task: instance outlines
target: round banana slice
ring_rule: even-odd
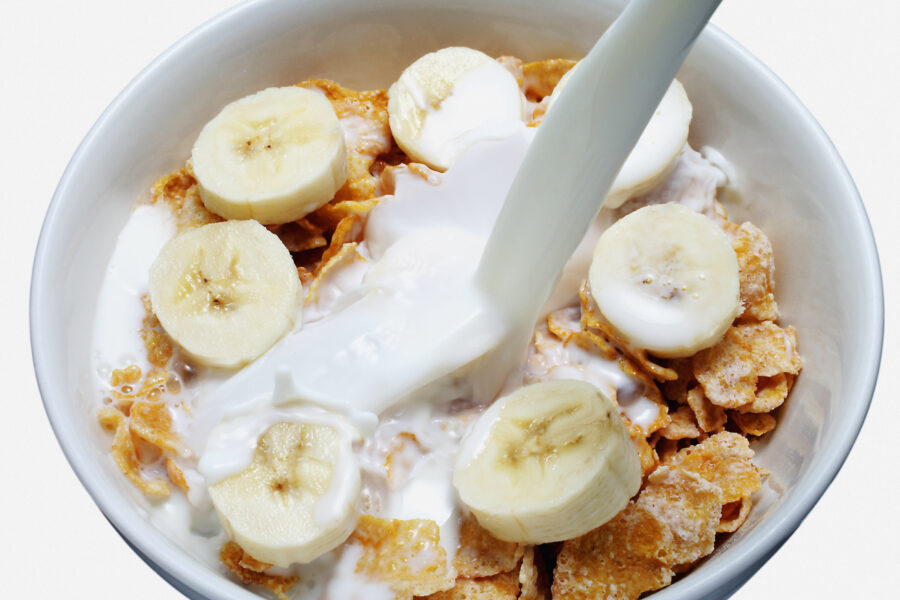
[[[482,526],[501,540],[532,544],[548,543],[577,537],[601,525],[618,513],[638,490],[641,482],[640,461],[615,404],[591,384],[573,380],[556,380],[524,387],[494,403],[482,414],[462,441],[455,465],[453,480],[463,502],[468,506]]]
[[[355,527],[359,514],[360,475],[349,437],[334,426],[296,422],[281,422],[271,426],[259,439],[253,461],[246,469],[210,486],[209,493],[226,533],[254,558],[281,567],[287,567],[294,563],[308,563],[344,542]]]
[[[498,62],[482,52],[464,47],[449,47],[423,56],[407,68],[389,90],[389,123],[396,142],[411,158],[439,171],[446,171],[466,149],[478,141],[506,137],[523,124],[524,99],[514,76]]]
[[[604,207],[617,208],[630,198],[647,193],[659,184],[671,171],[682,149],[687,142],[689,128],[692,117],[692,106],[682,84],[676,79],[671,84],[655,112],[617,176],[604,202]],[[561,78],[550,97],[548,108],[550,110],[577,66]]]
[[[228,221],[203,226],[173,238],[165,245],[151,267],[149,288],[151,304],[165,331],[195,360],[210,367],[237,368],[257,358],[289,330],[300,317],[300,285],[297,271],[289,252],[277,237],[255,221]]]
[[[201,198],[207,209],[227,219],[254,219],[264,224],[287,223],[298,219],[328,202],[348,178],[349,166],[343,131],[331,103],[320,93],[295,86],[267,89],[229,104],[203,128],[193,148],[192,162]]]
[[[616,331],[636,347],[662,357],[686,357],[715,344],[721,339],[738,313],[740,305],[737,257],[727,235],[708,218],[682,205],[671,203],[644,207],[622,218],[603,233],[595,249],[589,273],[591,291],[600,311]]]

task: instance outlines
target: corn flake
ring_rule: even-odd
[[[522,68],[523,72],[523,86],[526,96],[529,100],[538,101],[551,94],[561,78],[575,65],[576,61],[564,59],[548,59],[525,64]]]
[[[182,450],[179,439],[172,430],[172,419],[165,402],[138,401],[134,403],[131,409],[129,424],[133,434],[163,451],[178,454]]]
[[[671,530],[673,537],[670,559],[673,564],[691,563],[713,551],[716,531],[722,512],[722,492],[719,487],[707,481],[697,474],[681,469],[661,466],[648,477],[647,484],[638,497],[637,504],[646,509]]]
[[[246,553],[236,542],[228,541],[222,548],[220,552],[220,559],[233,575],[245,584],[252,584],[262,586],[270,590],[280,600],[288,600],[287,592],[299,579],[295,576],[282,576],[265,573],[272,565],[258,561]]]
[[[667,466],[681,468],[695,473],[722,489],[723,494],[722,503],[726,504],[736,501],[759,490],[761,486],[762,471],[751,462],[754,453],[750,448],[747,439],[741,435],[726,431],[714,435],[699,444],[681,450],[666,462]]]
[[[694,413],[689,406],[681,406],[675,411],[669,413],[670,422],[659,430],[660,435],[664,438],[672,440],[691,439],[697,438],[701,436],[701,431],[695,421]]]
[[[141,466],[128,421],[123,419],[119,424],[114,437],[111,453],[114,461],[122,473],[138,487],[143,493],[153,497],[166,497],[170,495],[171,489],[168,483],[161,479],[155,479],[149,480],[144,478],[141,473]]]
[[[697,423],[704,432],[711,433],[722,431],[727,420],[727,416],[724,409],[711,403],[705,395],[701,386],[696,386],[689,391],[686,395],[686,401],[693,413]]]
[[[497,574],[492,576],[474,579],[458,579],[451,589],[428,596],[430,600],[516,600],[519,596],[520,587],[517,570],[512,570],[507,572]]]
[[[414,596],[425,596],[450,589],[456,580],[454,571],[448,566],[447,554],[439,544],[439,528],[433,520],[387,520],[363,514],[348,542],[362,545],[363,552],[356,566],[356,572],[365,574],[371,578],[385,583],[396,593],[398,598],[410,598]]]
[[[745,222],[734,231],[732,244],[737,256],[738,261],[740,284],[741,312],[737,317],[743,320],[748,319],[760,321],[775,321],[779,316],[774,294],[774,261],[771,243],[765,234],[751,223]]]
[[[720,521],[716,531],[719,533],[728,533],[736,531],[746,520],[752,506],[751,496],[748,495],[736,501],[725,504],[722,508],[722,513]]]
[[[189,163],[186,167],[167,176],[161,178],[152,186],[150,204],[163,203],[167,205],[173,210],[179,232],[199,227],[203,225],[222,221],[221,217],[207,210],[200,197],[197,183]]]
[[[462,520],[459,533],[459,547],[453,562],[459,578],[474,578],[490,576],[513,570],[522,558],[524,551],[524,546],[516,543],[506,542],[499,540],[493,536],[478,523],[474,515],[469,514]]]
[[[519,572],[520,593],[519,600],[550,600],[550,584],[546,567],[543,557],[538,549],[533,546],[528,546],[524,553]]]
[[[761,436],[773,430],[776,424],[776,420],[771,415],[763,413],[745,413],[737,411],[729,411],[729,416],[744,435]]]
[[[672,573],[671,566],[672,532],[647,509],[630,502],[623,511],[607,523],[583,536],[564,542],[558,556],[553,578],[552,593],[553,600],[593,600],[601,598],[613,600],[635,600],[643,593],[661,588],[671,583]]]
[[[696,354],[692,361],[694,375],[703,388],[705,394],[712,403],[725,408],[738,408],[751,404],[756,400],[758,385],[761,377],[772,377],[785,373],[796,375],[802,367],[802,362],[796,350],[796,334],[793,326],[783,329],[770,322],[737,325],[729,329],[720,343]],[[786,397],[786,392],[776,404],[768,396],[762,401],[773,408]]]

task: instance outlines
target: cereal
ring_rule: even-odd
[[[761,436],[774,429],[776,421],[771,415],[763,413],[745,413],[738,411],[729,411],[728,416],[734,422],[744,435]]]
[[[346,243],[353,242],[360,234],[362,230],[362,217],[358,215],[352,214],[342,219],[335,228],[328,246],[322,256],[320,265],[325,264],[343,248]]]
[[[550,585],[547,570],[540,552],[535,546],[528,546],[524,553],[519,572],[520,593],[519,600],[550,600]]]
[[[446,553],[439,543],[439,531],[436,522],[425,520],[389,520],[363,515],[348,542],[362,545],[363,551],[355,570],[376,580],[386,582],[399,598],[410,598],[414,596],[423,596],[450,589],[455,584],[455,574],[448,564]]]
[[[641,427],[633,425],[629,428],[630,436],[640,459],[642,476],[645,477],[655,470],[659,462],[657,454],[653,447],[648,443],[646,436]]]
[[[772,321],[778,319],[778,310],[774,295],[774,264],[772,246],[765,234],[751,223],[745,222],[735,230],[732,245],[737,255],[740,281],[741,311],[738,317],[743,320]]]
[[[520,587],[517,570],[512,570],[507,572],[497,574],[492,576],[475,579],[458,579],[451,589],[428,596],[430,600],[516,600],[519,596]]]
[[[579,292],[582,309],[582,327],[587,330],[595,330],[628,357],[635,361],[657,381],[672,381],[678,379],[678,372],[652,361],[645,350],[633,348],[626,340],[617,334],[601,315],[594,303],[589,291],[587,282],[585,282]]]
[[[697,423],[704,432],[711,433],[719,432],[723,429],[727,419],[726,411],[722,408],[711,403],[705,395],[701,386],[696,386],[689,391],[686,395],[686,401],[693,413]]]
[[[174,345],[172,341],[163,329],[161,323],[153,312],[149,297],[145,295],[142,299],[145,311],[145,316],[141,323],[140,335],[147,351],[147,358],[151,365],[160,369],[166,368],[174,353]]]
[[[250,556],[236,543],[230,541],[222,546],[220,553],[220,559],[233,575],[246,584],[260,585],[272,591],[279,600],[288,600],[287,592],[299,579],[295,576],[282,576],[269,574],[264,572],[273,565],[258,561]]]
[[[207,210],[200,199],[199,190],[190,163],[185,168],[160,179],[152,186],[150,203],[155,204],[161,202],[167,204],[172,210],[176,218],[178,230],[183,231],[211,223],[222,221],[222,218]]]
[[[166,452],[180,453],[181,447],[178,437],[172,430],[172,421],[171,416],[166,405],[161,402],[139,401],[132,406],[129,422],[131,432],[145,441]]]
[[[144,478],[141,473],[141,467],[128,421],[123,419],[117,427],[112,446],[111,454],[120,471],[144,493],[149,496],[160,498],[169,496],[171,492],[169,484],[161,479],[155,479],[149,480]]]
[[[623,511],[607,523],[583,536],[563,542],[554,572],[552,590],[553,600],[594,600],[599,598],[619,600],[635,600],[644,592],[656,590],[671,583],[672,571],[670,567],[673,538],[672,532],[647,509],[630,502]]]
[[[739,408],[756,401],[758,384],[761,377],[772,377],[785,373],[796,375],[803,365],[796,349],[796,335],[793,327],[783,329],[771,322],[736,325],[727,331],[722,341],[712,347],[697,353],[692,360],[694,374],[711,403],[726,408]],[[768,398],[763,400],[767,406],[772,406],[773,402]]]
[[[673,564],[690,563],[710,553],[714,548],[716,529],[720,521],[723,497],[721,489],[694,473],[681,469],[662,466],[651,474],[637,501],[637,505],[646,509],[671,530],[673,537],[673,544],[669,554]]]
[[[269,230],[277,235],[288,250],[293,253],[303,252],[327,246],[328,242],[324,235],[326,228],[311,222],[309,218],[305,217],[293,222],[268,226]]]
[[[184,493],[187,494],[190,489],[184,475],[183,470],[179,467],[175,461],[170,458],[166,458],[166,472],[169,479],[172,483]]]
[[[523,69],[523,86],[526,97],[530,100],[538,101],[551,94],[561,78],[575,65],[576,61],[564,59],[549,59],[524,64]]]
[[[746,520],[752,506],[751,496],[748,495],[736,501],[725,504],[722,508],[722,514],[721,519],[716,531],[720,533],[728,533],[736,531]]]
[[[701,436],[701,431],[695,421],[694,414],[689,406],[681,406],[675,411],[669,413],[670,422],[664,427],[659,430],[660,435],[665,438],[670,440],[693,439]]]
[[[497,539],[479,525],[474,515],[469,514],[462,520],[459,533],[459,546],[454,561],[454,565],[460,578],[474,578],[490,576],[510,571],[516,567],[524,552],[524,546],[516,543],[506,542]]]
[[[750,462],[754,454],[746,438],[738,434],[726,431],[714,435],[697,445],[683,449],[666,462],[667,466],[678,467],[695,473],[721,488],[723,493],[722,504],[733,502],[760,490],[761,484],[761,470]]]
[[[691,366],[691,362],[689,358],[683,359],[671,359],[665,362],[665,365],[677,374],[677,378],[673,380],[663,381],[659,383],[659,387],[665,399],[676,404],[683,404],[687,403],[687,399],[688,389],[694,381],[693,372]]]
[[[386,90],[365,91],[361,92],[345,88],[332,81],[320,79],[312,79],[299,83],[300,87],[320,89],[331,102],[334,109],[344,128],[348,152],[349,174],[347,181],[335,196],[335,200],[364,200],[374,197],[376,181],[370,170],[377,157],[392,150],[393,141],[388,122],[387,104],[388,99]]]

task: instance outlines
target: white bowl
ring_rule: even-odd
[[[88,381],[90,332],[99,287],[116,238],[134,202],[156,178],[182,166],[202,125],[227,102],[268,86],[289,84],[312,76],[327,77],[357,88],[386,87],[415,57],[447,45],[469,45],[494,55],[511,54],[526,59],[584,55],[621,7],[621,1],[465,0],[450,4],[427,0],[339,1],[258,0],[240,5],[194,31],[153,62],[110,105],[79,147],[60,182],[45,219],[35,259],[31,303],[31,332],[35,367],[46,410],[63,449],[85,487],[117,530],[159,573],[191,598],[234,599],[258,597],[230,581],[146,520],[140,497],[116,470],[108,454],[109,439],[98,427]],[[805,366],[773,434],[757,444],[758,463],[772,472],[746,524],[690,575],[652,596],[656,600],[726,598],[776,551],[818,500],[846,458],[866,414],[877,375],[883,332],[883,301],[879,265],[870,226],[852,179],[825,133],[785,85],[725,34],[710,27],[700,38],[680,74],[695,108],[690,138],[694,146],[712,145],[737,167],[731,215],[752,220],[772,238],[777,260],[777,294],[784,322],[796,325]]]

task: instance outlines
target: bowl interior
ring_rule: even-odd
[[[517,0],[438,2],[404,0],[321,2],[263,0],[244,4],[193,32],[140,74],[104,114],[78,150],[62,180],[48,214],[35,263],[32,300],[32,329],[35,364],[44,401],[59,440],[77,473],[109,519],[156,566],[196,597],[251,598],[252,594],[212,572],[219,569],[178,546],[176,538],[148,523],[144,501],[119,474],[108,455],[109,438],[97,427],[90,383],[90,337],[98,290],[113,246],[135,200],[160,176],[182,166],[201,127],[227,102],[266,87],[290,84],[309,77],[325,77],[355,88],[387,87],[407,65],[425,52],[451,45],[470,45],[493,55],[510,54],[526,59],[583,56],[623,4],[574,0],[556,3]],[[805,367],[772,435],[756,445],[759,464],[772,471],[747,523],[697,570],[653,598],[720,598],[737,588],[795,528],[835,474],[855,438],[871,397],[881,344],[882,299],[878,266],[870,229],[853,183],[831,144],[802,106],[774,76],[720,32],[708,30],[700,39],[679,74],[695,107],[690,139],[695,148],[712,145],[733,164],[736,175],[726,201],[732,217],[751,219],[771,237],[777,263],[777,295],[784,323],[796,325]]]

